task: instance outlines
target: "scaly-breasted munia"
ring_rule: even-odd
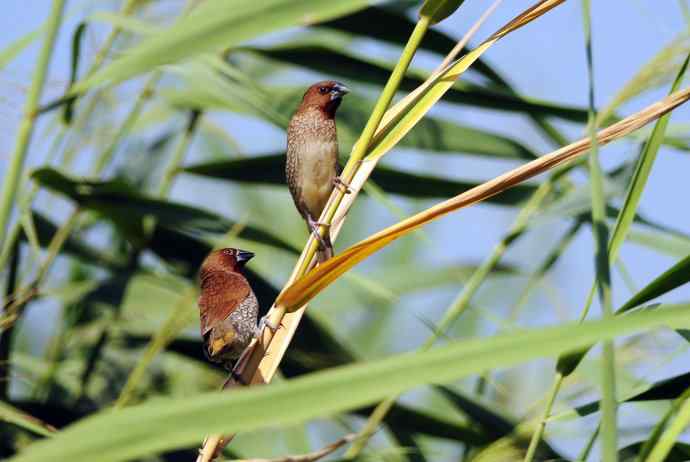
[[[201,293],[198,302],[200,313],[200,322],[201,334],[204,340],[204,352],[208,359],[214,362],[221,363],[229,369],[233,361],[238,359],[257,332],[258,301],[249,283],[241,271],[246,262],[255,255],[251,252],[230,248],[212,251],[202,263],[200,274]]]
[[[333,189],[338,183],[338,150],[335,115],[344,95],[350,91],[346,86],[336,81],[329,80],[318,82],[307,89],[300,105],[290,120],[287,132],[287,151],[286,174],[289,189],[299,212],[306,221],[309,231],[314,234],[320,243],[319,261],[323,261],[333,255],[329,232],[323,239],[318,235],[319,219]]]

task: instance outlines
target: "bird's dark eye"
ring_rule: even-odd
[[[326,87],[320,87],[319,90],[320,94],[325,94],[329,92],[329,89]]]

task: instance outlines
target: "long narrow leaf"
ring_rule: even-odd
[[[266,184],[285,185],[285,158],[282,154],[213,162],[188,167],[182,170],[190,173],[239,182]],[[450,197],[462,191],[475,187],[476,183],[464,182],[435,177],[404,172],[399,170],[385,167],[379,167],[371,174],[371,179],[386,192],[416,198],[427,198]],[[534,192],[536,188],[530,185],[522,185],[493,198],[496,203],[507,205],[514,205],[519,203]]]
[[[330,19],[363,8],[369,3],[365,0],[333,0],[326,2],[318,0],[265,0],[261,1],[247,0],[236,1],[230,4],[225,0],[208,0],[200,5],[190,14],[166,30],[148,38],[120,58],[75,86],[70,93],[74,94],[81,93],[93,87],[107,82],[113,84],[154,69],[159,66],[172,63],[204,53],[221,51],[263,34],[288,27],[301,25],[305,22],[315,22]]]
[[[115,412],[109,410],[82,420],[49,440],[36,443],[10,461],[15,462],[42,462],[46,460],[95,460],[110,462],[132,459],[167,449],[194,443],[206,433],[249,431],[270,426],[295,424],[316,417],[330,415],[374,402],[382,398],[427,383],[443,383],[490,368],[506,367],[535,358],[556,355],[594,342],[668,325],[675,327],[688,326],[690,305],[680,305],[653,311],[636,313],[623,318],[521,332],[495,337],[458,342],[422,353],[405,354],[364,364],[338,368],[268,387],[253,387],[235,390],[231,393],[215,392],[189,398],[161,399]]]
[[[670,114],[666,114],[657,121],[651,134],[645,144],[635,169],[624,204],[611,235],[608,252],[611,261],[615,261],[621,245],[625,239],[636,214],[642,193],[646,185],[659,149],[663,141],[670,118]],[[670,95],[677,91],[684,77],[690,58],[689,54],[681,67],[669,92]]]

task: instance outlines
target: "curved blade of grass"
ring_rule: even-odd
[[[498,177],[383,230],[353,246],[311,271],[284,291],[276,302],[288,309],[294,309],[304,304],[345,272],[370,255],[396,239],[448,213],[481,201],[567,161],[571,160],[587,152],[590,142],[589,138],[584,138],[517,168]],[[686,89],[672,95],[625,119],[599,132],[597,138],[598,143],[602,145],[627,134],[670,111],[690,98],[690,89]],[[367,159],[364,163],[376,161]]]
[[[363,8],[369,3],[365,0],[334,0],[327,2],[316,0],[266,0],[258,2],[251,0],[234,1],[230,6],[226,0],[207,0],[194,9],[191,13],[166,30],[146,39],[123,56],[79,83],[72,88],[70,95],[79,94],[97,85],[107,83],[114,84],[148,71],[152,70],[159,66],[172,63],[204,53],[221,51],[263,34],[284,28],[330,19]]]
[[[281,114],[274,110],[272,102],[267,93],[259,91],[256,87],[234,79],[228,72],[235,72],[233,68],[219,58],[215,57],[203,57],[179,67],[174,67],[174,72],[184,77],[187,86],[183,91],[172,90],[163,93],[173,105],[190,107],[196,109],[217,108],[217,107],[260,117],[281,128],[286,129],[291,114]]]
[[[690,282],[690,254],[663,273],[648,284],[620,307],[616,313],[623,313],[654,299],[689,282]]]
[[[234,181],[264,184],[273,184],[283,186],[285,182],[284,174],[285,157],[282,153],[278,155],[264,156],[223,161],[217,161],[186,167],[183,171],[215,178],[225,179]],[[459,191],[467,190],[475,187],[477,183],[463,182],[430,176],[413,174],[386,167],[379,166],[372,172],[371,179],[386,192],[416,198],[433,198],[454,196]],[[504,205],[516,205],[535,192],[536,187],[529,185],[521,185],[489,200]]]
[[[537,329],[488,338],[457,342],[422,353],[405,354],[357,365],[337,368],[267,387],[253,387],[235,390],[231,393],[215,392],[189,398],[162,399],[114,412],[109,410],[84,419],[61,432],[51,439],[36,443],[9,461],[28,462],[51,460],[98,460],[104,462],[126,460],[168,449],[194,443],[205,433],[248,431],[271,426],[292,424],[358,407],[423,384],[448,382],[483,370],[509,366],[535,358],[556,355],[594,342],[668,325],[673,327],[688,326],[690,305],[677,305],[658,310],[635,313],[623,318]]]
[[[240,49],[284,64],[302,67],[311,71],[316,70],[347,80],[379,85],[384,84],[393,65],[389,63],[365,57],[334,46],[301,41],[294,43],[282,44],[273,48],[259,47],[248,47]],[[496,110],[516,112],[526,112],[541,116],[552,116],[575,122],[585,122],[587,113],[583,108],[562,105],[533,98],[519,96],[500,89],[487,88],[467,82],[455,82],[447,91],[444,101]],[[411,69],[401,83],[401,90],[412,91],[424,82],[424,75]],[[470,56],[475,53],[475,49],[465,56]]]
[[[690,253],[690,242],[685,238],[672,234],[668,234],[663,232],[651,231],[644,231],[632,229],[628,235],[628,241],[647,247],[657,252],[674,257],[681,257]]]
[[[637,211],[641,196],[647,183],[653,165],[660,147],[663,142],[670,118],[670,113],[661,117],[655,125],[650,136],[646,142],[640,156],[623,205],[612,233],[608,251],[611,261],[615,261],[621,245],[626,238]],[[678,90],[686,72],[690,58],[689,54],[681,66],[669,93],[671,94]]]
[[[414,22],[404,15],[378,6],[372,6],[342,17],[316,24],[312,27],[323,27],[333,29],[364,38],[376,40],[400,46],[404,46],[415,24]],[[456,45],[457,40],[447,35],[439,29],[430,29],[424,39],[419,48],[445,56]],[[491,67],[480,59],[474,65],[474,70],[493,82],[503,85],[507,83]],[[380,27],[372,28],[370,24],[376,24]]]
[[[659,438],[646,461],[649,462],[664,462],[681,434],[687,429],[690,424],[690,400],[687,395],[683,399],[676,403],[677,413],[676,417],[668,425],[666,429]]]
[[[675,289],[690,281],[690,255],[677,263],[663,273],[634,295],[624,304],[616,310],[615,315],[622,314],[649,301]],[[570,353],[558,359],[557,369],[563,376],[567,376],[575,370],[584,357],[592,347],[591,345],[580,351]]]
[[[641,391],[636,390],[629,395],[620,400],[620,403],[665,400],[672,400],[683,396],[687,391],[690,386],[690,373],[685,373],[680,375],[660,380],[654,383],[648,385]],[[586,416],[598,411],[600,408],[600,401],[597,400],[560,413],[549,418],[549,421],[554,421]]]
[[[614,97],[600,113],[598,117],[600,121],[609,117],[618,108],[627,101],[652,88],[660,86],[671,80],[674,76],[679,74],[678,70],[684,66],[682,59],[686,56],[690,40],[687,31],[683,31],[680,35],[663,48],[638,71],[617,93]]]
[[[129,185],[120,181],[96,181],[85,179],[74,179],[54,169],[41,167],[32,174],[33,179],[42,185],[68,197],[77,203],[82,208],[95,210],[114,221],[129,238],[138,243],[143,243],[149,239],[143,229],[143,222],[146,217],[153,216],[159,225],[194,234],[224,234],[237,223],[207,210],[136,194]],[[292,252],[296,249],[281,238],[259,228],[248,226],[241,231],[240,236]]]
[[[380,129],[370,143],[367,158],[372,159],[377,159],[381,157],[403,138],[430,109],[454,84],[461,74],[465,72],[485,51],[504,36],[516,30],[561,4],[564,0],[544,0],[531,7],[491,36],[475,49],[463,57],[455,61],[436,74],[392,107],[386,114],[381,123]]]
[[[0,420],[17,426],[39,435],[46,437],[52,436],[56,430],[55,428],[33,417],[5,402],[0,401]]]
[[[643,462],[649,459],[650,452],[662,443],[662,447],[658,451],[668,453],[667,449],[668,447],[666,442],[660,443],[663,434],[665,435],[664,430],[667,426],[669,421],[673,415],[677,413],[680,406],[685,404],[690,396],[690,388],[686,387],[685,391],[679,396],[661,419],[657,423],[653,429],[649,437],[641,446],[637,455],[636,462]]]
[[[327,27],[351,34],[399,45],[403,45],[414,25],[407,17],[398,13],[377,7],[370,7],[356,13],[318,25],[320,27]],[[451,50],[455,50],[457,46],[456,40],[437,29],[430,29],[427,34],[421,48],[438,54],[445,55]],[[504,89],[507,93],[520,99],[525,100],[520,94],[511,87],[507,80],[479,58],[473,65],[472,69]],[[538,113],[530,113],[529,115],[537,127],[541,131],[559,147],[568,143],[565,137]],[[586,120],[586,112],[582,111],[582,120]],[[381,25],[381,27],[371,28],[372,23]],[[469,51],[465,48],[461,52],[466,55]],[[445,58],[455,59],[449,55]]]

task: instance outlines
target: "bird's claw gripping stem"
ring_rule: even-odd
[[[332,244],[331,244],[329,232],[327,230],[324,236],[319,235],[319,227],[323,226],[328,229],[331,225],[328,223],[322,223],[315,220],[309,216],[307,217],[308,225],[312,233],[319,243],[321,249],[325,253],[326,259],[333,256]]]
[[[257,327],[256,332],[256,336],[260,336],[264,328],[268,328],[274,335],[279,327],[280,326],[270,321],[269,315],[264,315],[260,320]]]
[[[341,177],[335,177],[334,182],[334,187],[338,189],[344,193],[345,194],[350,194],[353,192],[352,191],[349,185],[343,181]]]

